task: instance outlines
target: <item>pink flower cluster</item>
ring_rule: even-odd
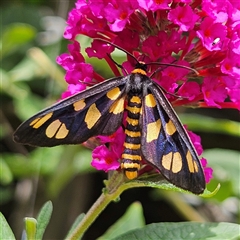
[[[68,84],[68,90],[63,94],[63,98],[83,90],[91,82],[104,81],[103,77],[96,73],[91,65],[85,62],[77,37],[81,34],[93,39],[92,45],[85,50],[89,57],[95,57],[106,60],[115,75],[120,74],[116,66],[108,56],[115,49],[105,42],[96,39],[104,39],[115,44],[136,56],[140,60],[147,63],[156,62],[186,66],[195,69],[198,73],[182,68],[172,66],[164,67],[153,76],[153,80],[160,84],[167,92],[176,94],[185,98],[179,99],[169,94],[169,99],[173,105],[193,104],[202,107],[233,108],[240,110],[240,2],[233,0],[217,0],[213,1],[205,0],[164,0],[160,1],[152,0],[78,0],[75,7],[69,14],[64,37],[72,41],[69,47],[69,53],[60,55],[56,60],[66,71],[66,80]],[[111,136],[101,140],[103,144],[109,142],[109,149],[103,145],[93,151],[93,166],[106,171],[118,168],[121,149],[114,149],[124,141]],[[134,67],[133,59],[128,57],[128,61],[122,65],[129,73]],[[149,75],[155,70],[158,66],[150,65],[149,70]],[[198,150],[201,141],[195,139],[194,143]],[[208,178],[212,174],[206,174],[206,181]],[[110,163],[104,165],[104,161]],[[123,134],[114,134],[118,136]]]

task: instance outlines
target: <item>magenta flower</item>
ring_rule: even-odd
[[[80,52],[80,44],[77,40],[77,36],[84,35],[93,39],[91,46],[85,50],[88,56],[106,60],[114,75],[119,76],[119,70],[109,57],[114,47],[94,38],[101,38],[113,43],[128,51],[145,62],[173,63],[177,65],[190,67],[196,70],[198,74],[187,69],[164,65],[152,76],[153,80],[160,84],[168,93],[175,93],[167,95],[172,105],[192,105],[200,107],[232,108],[240,110],[240,10],[239,2],[227,0],[219,1],[197,0],[192,1],[188,0],[161,1],[145,0],[109,0],[88,1],[78,0],[75,8],[69,14],[64,36],[73,42],[69,45],[69,53],[60,55],[56,61],[66,70],[66,80],[69,85],[68,90],[62,95],[65,97],[80,91],[97,82],[104,81],[103,77],[96,73],[90,64],[86,63],[83,56]],[[113,136],[104,136],[99,137],[102,145],[94,149],[92,166],[106,171],[118,168],[123,146],[124,136],[123,130],[119,129]],[[190,132],[190,137],[199,154],[203,153],[199,137]],[[133,58],[129,58],[123,65],[126,71],[130,72],[134,67]],[[212,176],[212,170],[206,167],[206,161],[202,160],[207,183]],[[150,65],[149,70],[149,76],[160,66]],[[185,97],[180,99],[176,96]]]
[[[199,156],[200,155],[201,155],[203,151],[202,144],[201,146],[201,141],[200,137],[191,131],[188,130],[186,125],[183,127],[185,127],[192,142]]]
[[[119,168],[120,164],[118,161],[119,158],[108,148],[104,145],[100,145],[93,150],[92,155],[93,159],[91,165],[98,170],[102,170],[106,171],[115,170]]]
[[[202,167],[203,165],[204,172],[206,183],[209,183],[213,176],[212,177],[213,170],[211,168],[207,167],[207,160],[204,158],[202,158],[201,161]]]
[[[125,135],[124,131],[122,127],[120,127],[115,133],[109,136],[98,136],[102,144],[106,144],[106,142],[109,146],[109,150],[110,148],[111,150],[120,160],[123,149],[123,145],[125,137]]]
[[[203,44],[209,51],[220,50],[222,49],[224,45],[224,42],[226,47],[229,40],[226,35],[227,34],[227,30],[226,26],[225,26],[220,23],[213,22],[215,21],[207,16],[203,21],[200,27],[200,30],[196,32],[198,37],[200,38]]]
[[[188,5],[183,6],[185,7],[178,6],[170,10],[168,16],[168,20],[169,20],[178,25],[181,28],[178,30],[184,31],[188,31],[193,29],[197,20],[199,19],[199,16],[193,12],[195,11]]]
[[[91,82],[93,77],[93,67],[89,64],[85,63],[85,62],[84,58],[80,52],[80,44],[76,41],[74,41],[72,45],[71,43],[68,47],[70,54],[64,54],[60,55],[57,59],[57,63],[63,67],[67,72],[65,78],[68,84],[72,84],[77,85],[80,83],[80,78],[82,83],[83,82]]]

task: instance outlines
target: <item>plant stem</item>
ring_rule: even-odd
[[[115,171],[111,178],[107,181],[106,188],[106,192],[102,193],[95,203],[92,206],[87,213],[83,219],[77,226],[73,232],[66,238],[69,240],[76,240],[80,239],[85,232],[89,227],[106,207],[110,202],[116,200],[125,189],[132,187],[125,184],[124,183],[124,179],[123,174],[119,173]]]

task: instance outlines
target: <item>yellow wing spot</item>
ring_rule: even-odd
[[[36,129],[43,125],[46,121],[52,117],[53,113],[54,112],[51,112],[42,117],[34,119],[29,125]]]
[[[32,126],[36,124],[41,118],[37,118],[33,120],[29,125]]]
[[[195,172],[198,172],[198,167],[195,161],[193,161],[194,165]]]
[[[97,108],[95,103],[91,105],[88,110],[86,114],[84,122],[85,121],[87,125],[88,130],[89,129],[90,129],[94,126],[101,116],[101,114],[99,110]]]
[[[141,161],[142,160],[140,155],[136,155],[128,154],[123,153],[122,156],[123,159],[137,160]]]
[[[179,152],[177,152],[175,153],[171,152],[167,154],[162,157],[162,164],[164,168],[175,173],[179,172],[182,168],[182,160],[181,156]]]
[[[134,119],[127,117],[126,120],[127,123],[133,126],[137,126],[139,124],[139,120],[138,119]]]
[[[163,155],[162,160],[162,164],[165,169],[170,170],[171,169],[172,157],[173,153],[171,152],[165,155]]]
[[[133,96],[130,100],[133,104],[134,103],[140,104],[141,103],[141,99],[137,96]]]
[[[126,109],[131,112],[131,113],[136,114],[140,113],[141,110],[142,109],[136,106],[132,107],[127,106]]]
[[[198,172],[198,167],[196,163],[193,159],[191,154],[189,150],[186,155],[186,157],[188,165],[189,170],[191,173]]]
[[[165,126],[166,132],[167,134],[171,136],[172,135],[176,132],[176,128],[171,120],[169,120],[168,124],[167,122]]]
[[[62,124],[62,122],[58,119],[54,121],[47,127],[45,132],[47,137],[50,138],[54,137],[54,135],[55,135]]]
[[[151,107],[152,108],[156,106],[156,101],[153,95],[151,94],[147,94],[149,95],[146,95],[145,99],[145,103],[147,107]]]
[[[159,118],[157,121],[150,123],[147,125],[147,140],[146,140],[148,143],[152,141],[157,139],[158,138],[161,127],[161,122]]]
[[[76,102],[73,103],[73,106],[75,111],[79,111],[83,109],[86,105],[85,101],[84,100],[83,98],[82,100],[80,100]]]
[[[117,87],[107,92],[107,97],[111,100],[115,100],[120,96],[121,92],[119,88]]]
[[[56,139],[63,139],[68,135],[69,131],[66,127],[66,126],[63,122],[62,124],[58,130],[56,135],[55,136]]]
[[[120,99],[114,102],[111,106],[109,110],[109,112],[113,113],[114,114],[118,114],[124,111],[124,98],[120,98]]]
[[[182,158],[180,153],[179,152],[175,152],[173,155],[172,171],[174,173],[178,173],[182,168],[182,163],[183,165],[182,161]]]
[[[130,149],[134,150],[139,149],[140,149],[141,145],[140,144],[136,144],[124,142],[124,147]]]
[[[138,131],[139,132],[130,131],[126,129],[125,130],[125,134],[131,137],[140,137],[141,135],[142,134]]]

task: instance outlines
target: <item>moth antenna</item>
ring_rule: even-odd
[[[138,63],[139,63],[139,62],[135,56],[126,50],[115,44],[108,41],[109,40],[98,38],[93,38],[96,40],[102,41],[113,46],[118,49],[124,52],[131,57]],[[118,63],[117,65],[119,66]]]
[[[124,71],[126,75],[128,74],[126,70],[122,65],[118,63],[112,58],[110,54],[107,54],[110,59],[111,59],[114,64],[116,64],[116,66],[117,66]]]
[[[96,84],[97,83],[91,82],[85,82],[81,80],[79,80],[79,83],[83,84],[87,86],[92,86]]]
[[[164,63],[152,62],[150,63],[149,63],[144,64],[148,66],[151,65],[155,65],[166,66],[170,66],[182,68],[189,70],[193,72],[198,75],[199,75],[199,72],[193,68],[185,66],[175,64],[171,63]],[[151,77],[159,71],[159,69],[158,69],[154,71],[150,76]]]
[[[147,66],[152,65],[156,64],[154,65],[168,66],[172,66],[186,69],[191,71],[198,75],[199,75],[199,72],[196,70],[190,67],[179,65],[171,63],[164,63],[153,62],[149,63],[143,63]],[[120,50],[124,52],[131,57],[138,63],[139,63],[138,59],[132,54],[126,50],[115,44],[105,39],[97,38],[94,39],[97,40],[102,41],[104,42],[111,45]],[[111,58],[115,64],[119,67],[123,69],[122,67]],[[158,71],[159,71],[158,69],[152,73],[150,77],[151,77]]]

